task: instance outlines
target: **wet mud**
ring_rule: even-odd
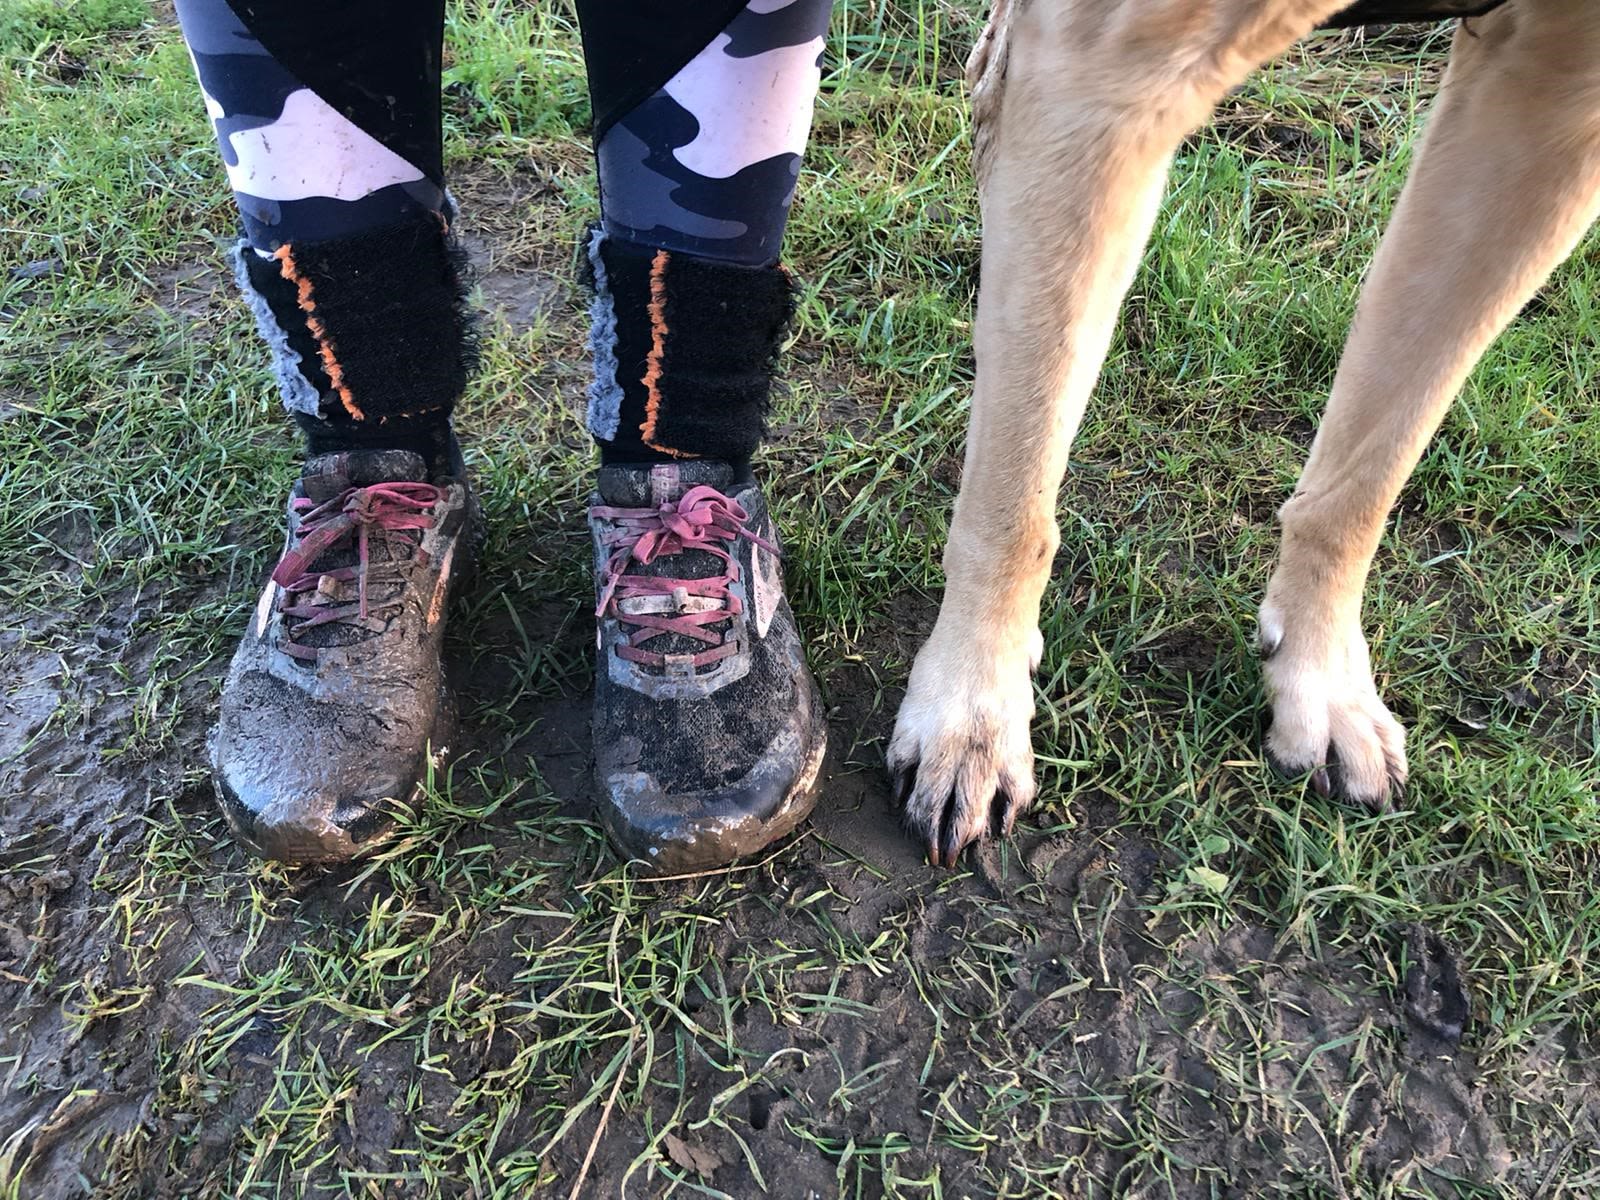
[[[668,1171],[717,1196],[883,1196],[887,1178],[930,1181],[901,1195],[1345,1196],[1353,1180],[1374,1194],[1533,1195],[1560,1179],[1568,1154],[1600,1132],[1600,1079],[1589,1048],[1551,1032],[1524,1038],[1485,1075],[1486,999],[1438,937],[1414,926],[1379,930],[1332,953],[1246,919],[1186,919],[1166,908],[1173,870],[1155,834],[1122,823],[1111,800],[1080,795],[1054,826],[1026,825],[1012,844],[979,848],[956,873],[931,871],[899,828],[875,754],[893,710],[884,662],[842,662],[822,672],[835,746],[815,820],[790,848],[739,877],[737,894],[662,887],[660,903],[703,904],[709,977],[655,1033],[667,1044],[651,1087],[587,1109],[543,1164],[547,1181],[526,1195],[563,1195],[586,1168],[585,1196],[662,1195]],[[346,1012],[328,1011],[290,1038],[286,1005],[227,1008],[315,932],[356,927],[385,900],[379,876],[357,867],[286,873],[260,880],[261,908],[225,881],[253,869],[226,837],[205,773],[204,738],[228,649],[182,679],[182,722],[151,737],[135,683],[152,672],[156,648],[141,631],[141,611],[214,599],[224,582],[112,597],[92,637],[5,621],[0,648],[0,1177],[20,1198],[230,1196],[228,1180],[254,1178],[253,1195],[485,1196],[489,1184],[412,1175],[419,1148],[485,1117],[459,1104],[465,1083],[513,1055],[497,1037],[441,1039],[427,1058]],[[513,656],[464,669],[461,761],[493,764],[472,792],[527,769],[556,797],[548,821],[575,829],[588,810],[588,694],[528,689]],[[461,981],[520,1002],[515,949],[546,936],[547,912],[572,894],[551,883],[519,912],[461,931],[423,968],[412,1005],[440,1004]],[[321,1115],[324,1153],[266,1179],[251,1173],[265,1151],[250,1131],[295,1069],[341,1080],[337,1110]],[[511,257],[489,271],[482,294],[515,335],[574,310],[552,263]],[[478,637],[537,646],[562,663],[583,661],[592,642],[580,596],[479,620]],[[526,869],[522,834],[498,817],[458,841],[501,870]],[[601,875],[613,866],[592,836],[542,843],[539,859]],[[1151,649],[1177,675],[1208,670],[1220,651],[1198,635]],[[898,662],[933,616],[926,597],[890,600]],[[188,268],[163,280],[187,314],[218,282]],[[181,1050],[222,1021],[225,1049],[197,1064]],[[405,904],[447,914],[450,900],[422,882]],[[1566,1141],[1519,1145],[1526,1124],[1570,1131]],[[606,1045],[571,1090],[576,1105],[615,1048]],[[483,1161],[526,1150],[509,1127]],[[584,556],[581,530],[543,541]],[[781,959],[786,994],[765,992]],[[121,898],[158,894],[147,912]]]

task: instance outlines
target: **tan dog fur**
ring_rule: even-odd
[[[1341,0],[999,0],[969,64],[984,237],[975,340],[977,376],[962,485],[945,554],[946,592],[934,631],[916,661],[888,753],[908,822],[934,861],[952,864],[962,848],[996,825],[1006,829],[1033,797],[1031,672],[1043,652],[1037,616],[1057,542],[1056,499],[1071,444],[1156,213],[1167,168],[1183,137],[1206,120],[1227,89],[1342,7]],[[1417,159],[1369,274],[1323,421],[1297,488],[1282,509],[1283,549],[1260,613],[1260,638],[1273,717],[1266,750],[1285,770],[1314,773],[1313,784],[1378,808],[1390,804],[1407,777],[1404,732],[1377,695],[1359,618],[1364,583],[1390,508],[1455,394],[1482,353],[1600,215],[1600,4],[1590,0],[1515,0],[1462,26]]]

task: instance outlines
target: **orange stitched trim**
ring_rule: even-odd
[[[670,258],[668,250],[658,249],[652,263],[650,275],[650,300],[648,306],[652,332],[652,346],[647,359],[647,369],[642,379],[647,390],[646,417],[641,427],[641,440],[649,448],[676,458],[695,457],[654,441],[662,400],[658,385],[663,369],[664,344],[668,329],[664,311],[666,300],[665,272]]]
[[[324,325],[316,315],[311,281],[300,273],[294,261],[290,244],[285,243],[274,252],[274,257],[279,260],[281,276],[297,286],[297,304],[306,315],[307,326],[318,345],[320,358],[331,385],[349,415],[356,420],[365,420],[365,415],[355,402],[348,386],[344,384],[342,366],[338,363],[333,345],[327,336]]]

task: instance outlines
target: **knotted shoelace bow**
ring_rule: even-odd
[[[280,605],[288,637],[283,651],[298,658],[315,659],[318,650],[297,641],[312,628],[369,616],[368,578],[381,570],[378,581],[392,582],[402,564],[410,559],[421,537],[406,536],[433,526],[433,509],[443,497],[442,488],[418,482],[393,482],[350,488],[321,505],[307,498],[296,498],[290,507],[300,518],[293,547],[281,558],[270,577],[285,593]],[[320,557],[354,538],[358,561],[354,565],[318,571],[312,566]],[[358,599],[356,604],[332,604],[318,599],[329,594],[329,583],[357,583]],[[374,567],[370,562],[370,541],[375,533],[391,548],[388,561]],[[405,555],[396,553],[403,546]]]
[[[602,542],[612,552],[603,570],[596,617],[612,616],[632,628],[626,642],[616,648],[619,657],[656,668],[665,665],[665,655],[643,649],[645,643],[670,633],[710,646],[689,659],[694,667],[709,665],[736,652],[736,644],[725,643],[721,631],[710,628],[743,611],[740,599],[729,589],[739,579],[740,567],[726,547],[742,536],[776,556],[777,547],[748,528],[749,514],[738,503],[711,486],[701,485],[689,488],[679,500],[651,508],[595,506],[590,514],[616,524]],[[702,578],[627,574],[629,562],[646,565],[688,551],[704,551],[722,560],[723,572]],[[671,601],[652,612],[650,601],[663,598]]]

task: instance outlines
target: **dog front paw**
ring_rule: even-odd
[[[888,751],[888,767],[906,827],[925,847],[930,864],[953,867],[963,848],[991,832],[1009,833],[1016,817],[1032,803],[1036,789],[1029,729],[1034,707],[1030,674],[1042,644],[1035,629],[1016,652],[991,656],[980,647],[942,638],[938,628],[916,661]]]
[[[1270,603],[1260,613],[1260,640],[1266,689],[1272,718],[1265,744],[1268,761],[1281,773],[1294,776],[1311,772],[1311,784],[1322,796],[1342,798],[1376,811],[1390,811],[1402,795],[1408,774],[1404,729],[1380,700],[1371,672],[1367,645],[1356,621],[1325,625],[1307,622],[1305,628],[1295,628],[1280,610]]]

